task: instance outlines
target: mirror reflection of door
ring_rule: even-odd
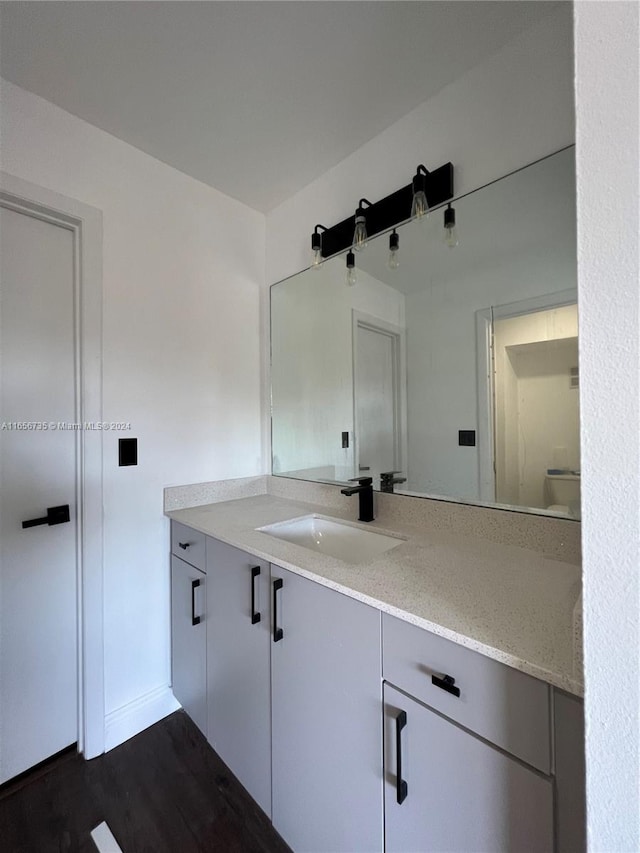
[[[495,482],[496,502],[542,509],[575,517],[580,516],[580,467],[577,309],[576,304],[495,319],[493,334],[494,360]]]
[[[379,486],[381,473],[400,469],[400,401],[399,384],[400,362],[400,345],[399,334],[358,319],[355,326],[355,363],[354,368],[356,439],[356,476],[372,476],[375,488]]]

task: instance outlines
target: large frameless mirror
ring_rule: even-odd
[[[271,287],[272,403],[273,474],[310,480],[340,483],[357,476],[372,476],[375,488],[407,494],[510,507],[574,518],[580,517],[580,485],[574,150],[573,146],[452,202],[457,236],[444,227],[446,206],[396,228],[398,251],[389,233],[380,235],[355,255],[355,283],[349,285],[343,254]]]

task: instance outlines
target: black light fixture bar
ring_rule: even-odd
[[[413,182],[366,208],[366,225],[368,237],[372,237],[410,219],[413,200]],[[427,174],[425,190],[429,208],[435,207],[453,198],[453,166],[450,162]],[[322,233],[322,257],[327,258],[351,247],[355,228],[355,215],[350,216]]]

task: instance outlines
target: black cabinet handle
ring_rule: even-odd
[[[260,612],[256,612],[255,605],[255,580],[261,573],[260,566],[251,567],[251,623],[254,624],[261,622],[261,616]]]
[[[69,522],[70,518],[69,505],[62,505],[60,506],[46,508],[47,515],[43,517],[34,519],[26,520],[22,522],[22,528],[24,529],[46,524],[50,526],[63,523]]]
[[[192,543],[186,543],[178,542],[179,547],[183,550],[185,550],[190,547],[190,544]]]
[[[198,625],[201,621],[200,616],[195,616],[195,590],[199,587],[201,582],[199,578],[191,581],[191,616],[192,626]]]
[[[445,673],[441,678],[432,674],[432,684],[448,692],[457,697],[460,697],[460,689],[455,686],[455,679]]]
[[[407,782],[402,777],[402,738],[401,733],[407,723],[407,713],[403,710],[401,710],[395,720],[396,728],[396,751],[397,771],[396,775],[397,783],[397,803],[402,804],[406,798],[408,793],[408,789]]]
[[[277,606],[277,592],[283,588],[283,579],[275,579],[273,582],[273,642],[277,642],[283,639],[283,628],[278,627]]]

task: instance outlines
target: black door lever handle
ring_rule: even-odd
[[[29,528],[46,524],[50,526],[63,523],[70,521],[70,516],[69,505],[62,505],[60,506],[47,508],[47,514],[45,517],[27,520],[22,522],[22,528]]]

